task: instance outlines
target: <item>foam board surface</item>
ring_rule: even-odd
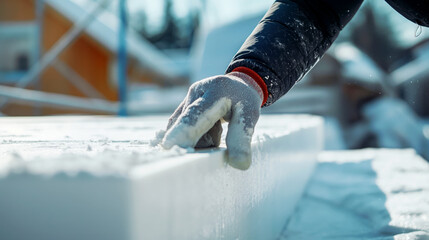
[[[54,117],[32,118],[1,118],[0,124],[0,239],[122,239],[126,240],[157,239],[276,239],[292,213],[316,164],[316,156],[323,147],[322,119],[314,116],[300,115],[272,115],[260,117],[253,141],[253,165],[247,172],[231,168],[224,161],[225,147],[198,151],[176,148],[167,151],[149,144],[156,131],[166,126],[167,116],[125,118],[107,117]]]

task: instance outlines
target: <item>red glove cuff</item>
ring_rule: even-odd
[[[258,85],[261,89],[263,93],[263,98],[262,105],[263,105],[267,102],[268,96],[268,91],[266,83],[263,80],[256,72],[251,69],[246,67],[241,66],[236,68],[231,72],[240,72],[245,74],[251,77]]]

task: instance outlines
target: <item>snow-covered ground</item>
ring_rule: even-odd
[[[429,239],[429,164],[411,150],[366,149],[368,150],[342,151],[332,151],[321,154],[317,167],[303,197],[300,202],[281,239],[380,239],[407,239],[414,240]]]

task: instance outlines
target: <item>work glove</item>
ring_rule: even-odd
[[[248,75],[241,72],[233,72],[228,74],[205,79],[195,83],[191,86],[186,97],[169,119],[168,124],[160,145],[167,149],[171,148],[175,145],[185,148],[193,147],[200,148],[219,147],[222,130],[222,121],[229,122],[226,139],[227,151],[227,161],[230,166],[238,169],[245,170],[249,168],[252,161],[251,146],[251,142],[254,129],[260,115],[260,108],[264,98],[264,94],[261,88],[253,78]]]

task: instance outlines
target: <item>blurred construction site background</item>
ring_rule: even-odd
[[[0,0],[0,116],[31,116],[73,114],[104,114],[129,116],[147,114],[171,113],[184,97],[190,84],[206,77],[222,74],[233,56],[273,2],[269,0],[161,0],[157,1],[141,0]],[[283,98],[272,106],[262,110],[264,114],[283,113],[305,113],[325,116],[326,150],[372,147],[403,148],[413,148],[429,160],[429,31],[408,21],[392,9],[383,1],[366,1],[354,19],[343,31],[333,46],[308,75]]]

